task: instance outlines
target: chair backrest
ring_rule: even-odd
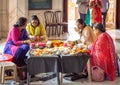
[[[59,23],[63,22],[63,12],[61,11],[55,11],[56,22]]]
[[[45,20],[45,24],[53,23],[57,22],[55,20],[55,16],[53,11],[45,11],[44,14]]]

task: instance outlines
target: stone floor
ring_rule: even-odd
[[[120,85],[120,77],[116,77],[118,78],[114,81],[110,81],[98,82],[90,82],[86,79],[80,79],[76,81],[71,82],[73,81],[71,81],[63,80],[63,85]],[[55,78],[53,79],[52,79],[48,81],[44,82],[40,81],[33,82],[29,85],[59,85],[57,83],[57,79]]]

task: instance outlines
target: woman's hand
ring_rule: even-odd
[[[101,4],[97,4],[97,7],[102,8],[102,5]]]
[[[45,37],[43,36],[36,36],[35,39],[36,40],[38,41],[45,40]]]
[[[29,35],[30,40],[31,39],[35,38],[35,36],[31,35]]]
[[[25,40],[24,39],[23,44],[30,44],[31,42],[31,40],[27,39],[29,40]]]
[[[31,43],[31,40],[26,40],[26,43],[29,44]]]
[[[75,41],[67,41],[67,44],[71,46],[74,46],[75,45]]]
[[[45,37],[44,36],[40,36],[41,41],[42,40],[45,40]]]
[[[79,32],[79,29],[76,27],[74,27],[74,30],[77,32]]]

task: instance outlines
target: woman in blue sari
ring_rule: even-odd
[[[21,17],[17,20],[16,25],[15,23],[9,32],[6,42],[4,49],[4,53],[7,54],[9,54],[13,56],[14,58],[13,57],[13,62],[18,66],[24,66],[26,64],[25,61],[25,59],[28,57],[25,56],[29,49],[29,45],[30,41],[28,38],[27,33],[25,29],[25,28],[27,24],[27,19],[25,17]]]

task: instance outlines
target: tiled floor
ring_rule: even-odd
[[[107,80],[103,82],[88,82],[88,79],[81,79],[73,82],[65,80],[63,81],[63,85],[120,85],[120,77],[117,77],[115,81],[107,81]],[[120,49],[119,51],[120,47],[120,38],[119,33],[120,35],[120,30],[108,30],[107,32],[112,36],[115,42],[116,53],[120,56]],[[76,34],[75,33],[73,28],[70,28],[69,30],[69,34],[67,33],[64,34],[59,37],[55,36],[50,37],[50,39],[64,39],[62,40],[68,39],[73,40],[78,38],[80,37]],[[31,82],[31,85],[57,85],[57,79],[55,78],[50,80],[49,80],[45,82],[41,81],[39,81]],[[1,39],[3,40],[0,40],[0,52],[2,52],[4,47],[5,41],[5,39]],[[12,83],[12,81],[5,81],[8,83]],[[7,85],[17,85],[15,84],[4,84]],[[2,85],[1,83],[0,85]]]

